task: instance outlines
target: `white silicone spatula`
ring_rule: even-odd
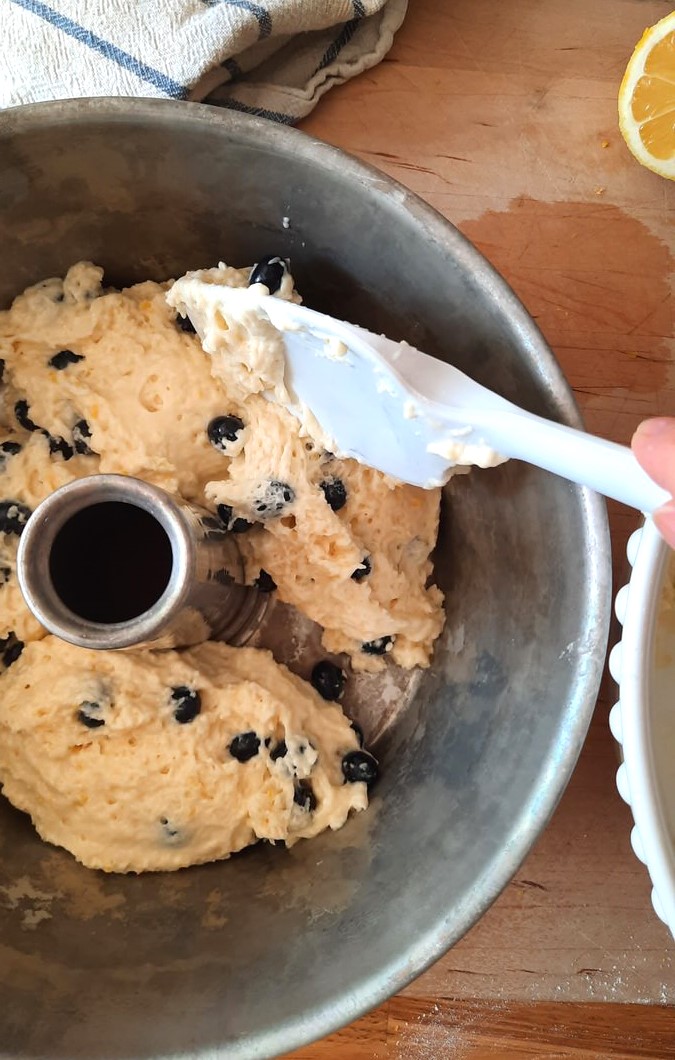
[[[457,464],[493,465],[508,457],[521,459],[650,514],[670,497],[644,473],[628,448],[531,414],[477,383],[457,369],[415,349],[260,291],[260,287],[237,289],[186,278],[176,282],[167,300],[189,315],[208,352],[217,353],[218,329],[252,337],[260,358],[270,323],[282,338],[285,363],[283,404],[316,435],[318,423],[322,443],[337,455],[351,457],[406,482],[428,488],[443,484]]]

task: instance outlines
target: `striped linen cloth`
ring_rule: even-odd
[[[408,0],[148,0],[0,0],[0,33],[3,55],[0,65],[0,107],[64,98],[117,95],[158,97],[207,102],[291,124],[307,114],[328,89],[375,65],[384,57],[405,15]]]

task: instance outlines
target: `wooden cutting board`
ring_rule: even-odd
[[[328,94],[301,128],[370,162],[415,191],[457,225],[503,273],[538,322],[574,388],[590,430],[625,443],[642,417],[675,413],[673,298],[675,185],[641,168],[626,150],[617,128],[616,95],[625,65],[644,28],[672,10],[669,0],[413,0],[390,55],[380,66]],[[675,949],[669,934],[651,911],[649,878],[630,849],[631,816],[614,789],[617,754],[606,720],[616,692],[606,677],[588,740],[576,771],[553,820],[510,886],[470,934],[404,993],[344,1031],[292,1055],[294,1060],[478,1058],[555,1057],[675,1057]],[[626,578],[625,541],[638,522],[636,512],[610,505],[617,589]]]

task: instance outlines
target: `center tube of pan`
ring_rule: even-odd
[[[173,566],[173,555],[170,539],[161,523],[147,510],[129,502],[110,500],[90,505],[75,512],[61,527],[53,541],[49,558],[49,571],[56,594],[68,609],[86,621],[107,624],[127,622],[150,610],[159,600],[169,584]]]

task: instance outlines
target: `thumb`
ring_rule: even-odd
[[[660,417],[644,421],[635,432],[631,444],[634,455],[645,471],[653,478],[656,483],[675,496],[675,418]]]
[[[654,513],[653,519],[657,528],[670,547],[675,549],[675,500],[667,503]]]

